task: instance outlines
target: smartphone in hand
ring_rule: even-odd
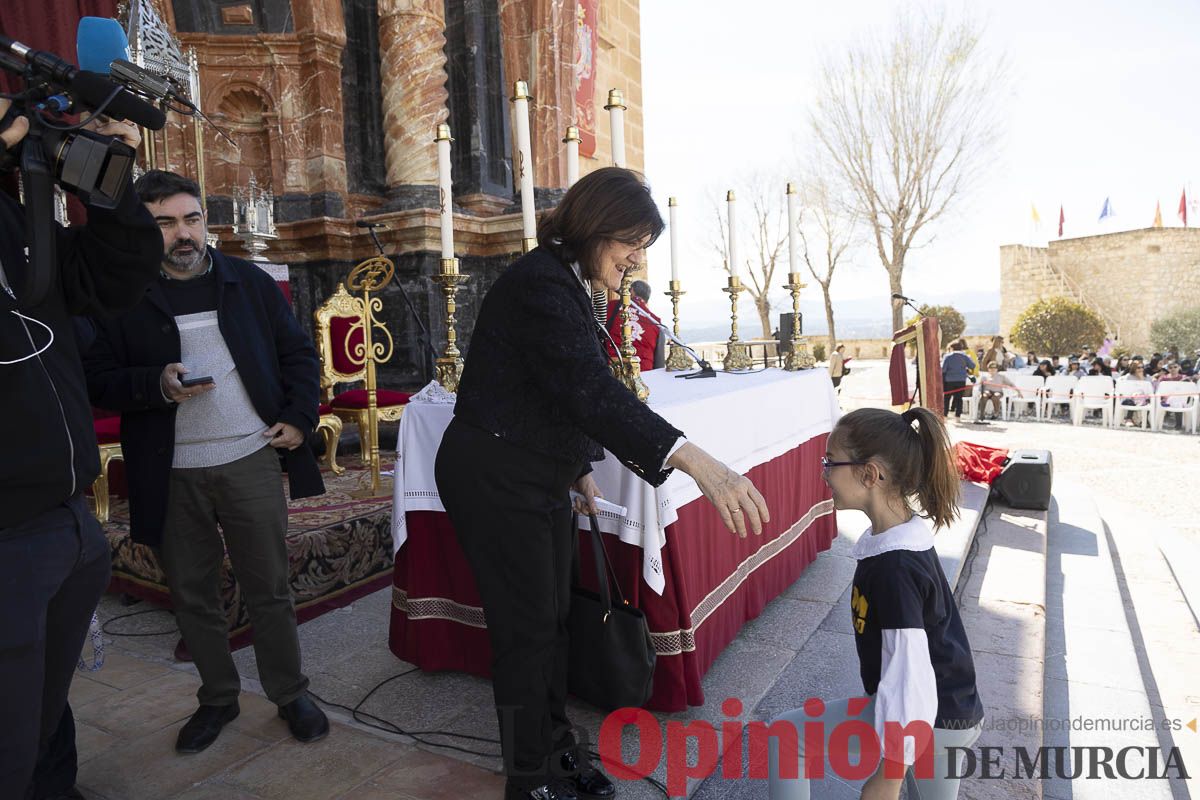
[[[214,383],[212,376],[201,376],[199,377],[180,377],[180,383],[182,387],[187,388]]]

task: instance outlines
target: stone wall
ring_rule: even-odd
[[[1200,229],[1171,227],[1147,229],[1053,241],[1045,249],[1011,245],[1000,247],[1001,285],[1000,331],[1007,336],[1020,313],[1036,300],[1061,294],[1082,301],[1107,320],[1110,333],[1119,333],[1119,344],[1135,350],[1150,350],[1150,326],[1155,320],[1200,303]]]

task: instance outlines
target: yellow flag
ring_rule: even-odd
[[[1154,217],[1153,226],[1155,228],[1163,228],[1163,223],[1161,213],[1161,205],[1160,201],[1156,203],[1156,212]]]
[[[1035,205],[1031,203],[1031,218],[1034,225],[1040,225],[1041,221],[1040,216],[1037,210]]]

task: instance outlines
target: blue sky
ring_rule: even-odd
[[[1157,0],[1148,3],[1008,0],[969,3],[971,17],[985,24],[984,46],[1009,61],[1011,91],[1004,96],[1006,127],[987,176],[932,231],[932,241],[910,254],[904,285],[907,294],[926,302],[954,302],[963,310],[986,310],[999,306],[999,245],[1055,238],[1060,202],[1065,208],[1067,237],[1150,226],[1159,200],[1166,225],[1174,225],[1181,188],[1200,175],[1200,95],[1195,84],[1200,74],[1200,3]],[[801,160],[819,56],[873,30],[888,30],[896,4],[871,0],[840,4],[767,0],[641,0],[646,172],[665,215],[668,195],[680,198],[685,317],[697,325],[718,321],[728,309],[711,244],[712,200],[759,172],[775,177],[780,194]],[[852,316],[889,316],[885,273],[872,252],[863,249],[834,278],[835,311]],[[650,277],[656,291],[666,288],[669,271],[667,235],[650,252]],[[813,281],[803,305],[820,317],[819,289]],[[1117,216],[1101,225],[1097,220],[1105,197],[1110,197]],[[1035,203],[1042,219],[1041,232],[1032,229],[1030,205]],[[949,3],[950,12],[961,14],[964,6]],[[1189,212],[1189,220],[1200,225],[1200,213]],[[780,288],[775,299],[782,307],[786,294]]]

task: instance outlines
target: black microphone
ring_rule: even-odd
[[[355,220],[356,227],[373,229],[378,228],[383,229],[388,227],[388,223],[384,222],[375,222],[363,219]]]
[[[635,303],[631,301],[631,306],[636,313],[657,326],[668,338],[672,342],[680,346],[695,359],[700,371],[676,376],[680,378],[698,378],[715,377],[715,368],[687,344],[677,337],[673,333],[665,324],[651,315]]]
[[[166,119],[164,112],[150,104],[145,102],[99,73],[84,71],[77,71],[67,84],[68,91],[76,100],[93,109],[99,108],[116,89],[116,93],[103,112],[111,117],[132,122],[148,129],[158,131],[165,127]]]
[[[901,300],[907,302],[912,302],[910,298],[898,293],[892,293],[891,297],[892,299]]]
[[[109,81],[104,75],[82,70],[50,52],[34,50],[22,43],[5,36],[0,36],[0,52],[25,61],[36,72],[43,75],[52,82],[66,88],[75,100],[92,109],[97,109],[116,92],[108,104],[105,113],[112,117],[130,121],[153,130],[161,130],[167,120],[162,112],[125,91],[120,85]],[[6,58],[5,67],[13,58]]]

